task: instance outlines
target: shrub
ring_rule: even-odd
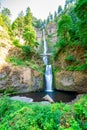
[[[31,51],[32,53],[32,48],[30,46],[24,45],[26,46],[21,46],[22,50],[22,53],[26,56],[30,56]]]
[[[13,43],[16,47],[20,47],[20,44],[18,39],[15,39],[13,42]]]
[[[0,118],[1,118],[5,115],[6,111],[9,111],[10,107],[10,98],[5,96],[1,98],[0,99]]]
[[[75,56],[71,55],[67,56],[65,60],[68,61],[75,61],[76,60]]]
[[[53,108],[49,105],[46,106],[42,105],[35,104],[29,105],[25,104],[19,108],[15,105],[17,105],[17,101],[14,106],[14,107],[11,108],[15,111],[10,114],[9,112],[9,116],[6,115],[4,119],[1,123],[0,125],[0,129],[5,130],[3,129],[7,129],[14,130],[12,129],[21,130],[46,130],[50,129],[48,130],[53,130],[58,129],[58,125],[60,122],[60,118],[61,114],[59,110],[56,109],[55,111],[51,109]]]
[[[9,57],[7,60],[7,61],[12,63],[14,65],[19,65],[17,66],[24,65],[24,63],[21,59],[14,57]]]

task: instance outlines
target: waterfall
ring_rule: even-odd
[[[45,32],[43,28],[43,37],[44,49],[44,53],[43,60],[46,65],[48,64],[48,59],[46,53],[47,55],[47,44],[45,38]]]
[[[52,79],[53,81],[52,72],[52,65],[49,65],[48,62],[47,47],[47,43],[45,37],[45,32],[43,28],[43,39],[44,47],[43,60],[46,66],[45,75],[46,89],[46,91],[50,92],[54,91],[52,89]]]
[[[45,75],[46,87],[46,91],[52,91],[52,65],[46,65]]]

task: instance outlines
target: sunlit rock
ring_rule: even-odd
[[[48,95],[47,95],[42,98],[50,102],[51,103],[53,103],[54,102],[52,98]]]

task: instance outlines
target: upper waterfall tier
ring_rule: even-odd
[[[47,43],[45,37],[45,32],[43,28],[43,38],[44,46],[44,50],[43,55],[44,53],[43,58],[43,60],[46,65],[48,64],[48,58],[46,54],[47,54]]]

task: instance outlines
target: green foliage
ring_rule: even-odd
[[[18,39],[15,39],[13,42],[13,43],[16,47],[20,47],[20,44]]]
[[[78,71],[83,71],[87,70],[87,63],[86,63],[84,64],[83,64],[79,66],[77,66],[75,70]]]
[[[80,43],[81,45],[87,48],[87,0],[78,0],[76,6],[75,11],[77,15],[80,20],[79,21],[79,29],[80,41],[81,39]]]
[[[12,28],[14,32],[14,34],[19,36],[23,34],[24,28],[24,16],[20,16],[22,15],[20,13],[16,20],[12,23]]]
[[[8,17],[11,16],[11,13],[9,9],[7,8],[3,8],[1,12],[3,14]]]
[[[74,55],[70,55],[68,56],[67,56],[65,60],[68,61],[76,61],[76,59]]]
[[[6,26],[3,20],[2,15],[0,15],[0,25],[5,28],[6,28]]]
[[[11,98],[5,96],[1,98],[0,99],[0,106],[1,104],[0,111],[0,129],[3,130],[14,130],[12,129],[21,130],[58,130],[56,129],[61,130],[86,130],[87,128],[87,104],[86,100],[87,98],[87,94],[86,94],[83,96],[73,104],[69,105],[70,104],[58,103],[51,104],[45,105],[43,105],[39,103],[30,103],[30,104],[22,102],[23,101],[14,101],[10,99]]]
[[[70,31],[72,28],[72,20],[70,16],[68,15],[62,15],[62,16],[59,22],[58,23],[58,28],[57,32],[58,40],[55,46],[57,49],[56,48],[57,52],[57,53],[67,45],[70,44]]]
[[[33,17],[33,26],[37,28],[41,28],[42,26],[42,20],[40,19],[36,19],[38,18]]]
[[[30,9],[29,6],[26,10],[26,14],[24,18],[24,21],[25,25],[32,25],[32,14]]]
[[[6,27],[9,28],[11,26],[11,22],[9,18],[10,17],[5,16],[7,15],[1,14],[2,19]]]
[[[6,111],[9,111],[10,104],[9,106],[10,102],[10,99],[6,96],[2,97],[4,98],[0,98],[0,105],[1,103],[0,110],[0,119],[4,116]]]
[[[73,65],[66,67],[66,70],[74,71],[72,70],[79,71],[87,71],[87,63],[84,64],[75,66],[76,65]]]
[[[26,45],[27,46],[21,46],[22,50],[22,54],[29,58],[30,54],[31,56],[32,48],[31,47]]]
[[[81,19],[86,20],[87,16],[87,12],[85,12],[87,9],[87,0],[78,0],[76,4],[76,6],[75,10],[77,14],[77,16]]]
[[[35,63],[35,61],[29,59],[29,58],[24,59],[13,57],[15,56],[11,56],[5,60],[8,62],[9,62],[14,65],[19,66],[26,66],[24,67],[28,66],[33,69],[38,71],[39,72],[43,74],[43,69],[39,67],[39,65]]]
[[[84,130],[86,130],[87,128],[87,102],[83,102],[80,104],[75,104],[75,109],[74,107],[75,111],[75,115],[74,115],[76,120],[79,122],[80,127]]]
[[[59,5],[58,10],[58,14],[61,14],[62,13],[62,9],[61,5]]]
[[[62,70],[59,68],[53,68],[53,72],[56,72],[54,73],[59,72]]]
[[[33,20],[31,11],[29,7],[28,7],[26,11],[26,15],[24,17],[23,12],[24,11],[20,12],[20,13],[16,20],[14,21],[12,25],[12,29],[14,30],[15,36],[16,34],[19,38],[20,36],[24,38],[25,42],[25,44],[23,48],[22,46],[22,50],[27,56],[28,54],[28,50],[30,52],[32,47],[33,49],[36,45],[37,46],[36,38],[36,34],[35,30],[32,25],[32,20]]]
[[[61,49],[66,46],[66,42],[65,39],[60,39],[59,42],[56,43],[55,47],[59,47],[57,48]]]
[[[7,59],[6,58],[7,62],[11,62],[13,65],[17,65],[20,66],[24,65],[24,64],[23,60],[20,59],[12,56],[10,57]]]
[[[87,52],[86,50],[84,55],[85,61],[87,65]]]
[[[2,130],[5,128],[5,129],[9,129],[11,130],[15,129],[20,130],[43,130],[41,129],[45,130],[52,129],[52,130],[54,129],[58,129],[58,125],[60,122],[60,118],[61,114],[59,110],[56,109],[55,112],[50,105],[44,106],[45,105],[33,104],[29,105],[24,103],[22,103],[15,101],[10,101],[10,104],[8,100],[4,99],[4,103],[5,102],[7,101],[9,105],[9,108],[6,112],[6,109],[4,109],[4,114],[5,112],[4,118],[0,124],[0,130],[2,127]],[[3,108],[3,103],[2,106]],[[1,103],[1,99],[0,101]],[[8,114],[10,115],[7,115]]]
[[[65,38],[67,34],[67,31],[68,33],[72,26],[72,20],[70,16],[68,15],[62,15],[62,17],[60,21],[58,23],[58,28],[57,35],[61,35]]]
[[[30,25],[31,26],[26,26],[24,30],[23,37],[26,42],[26,45],[28,45],[32,47],[34,47],[36,39],[36,33],[33,27]]]

